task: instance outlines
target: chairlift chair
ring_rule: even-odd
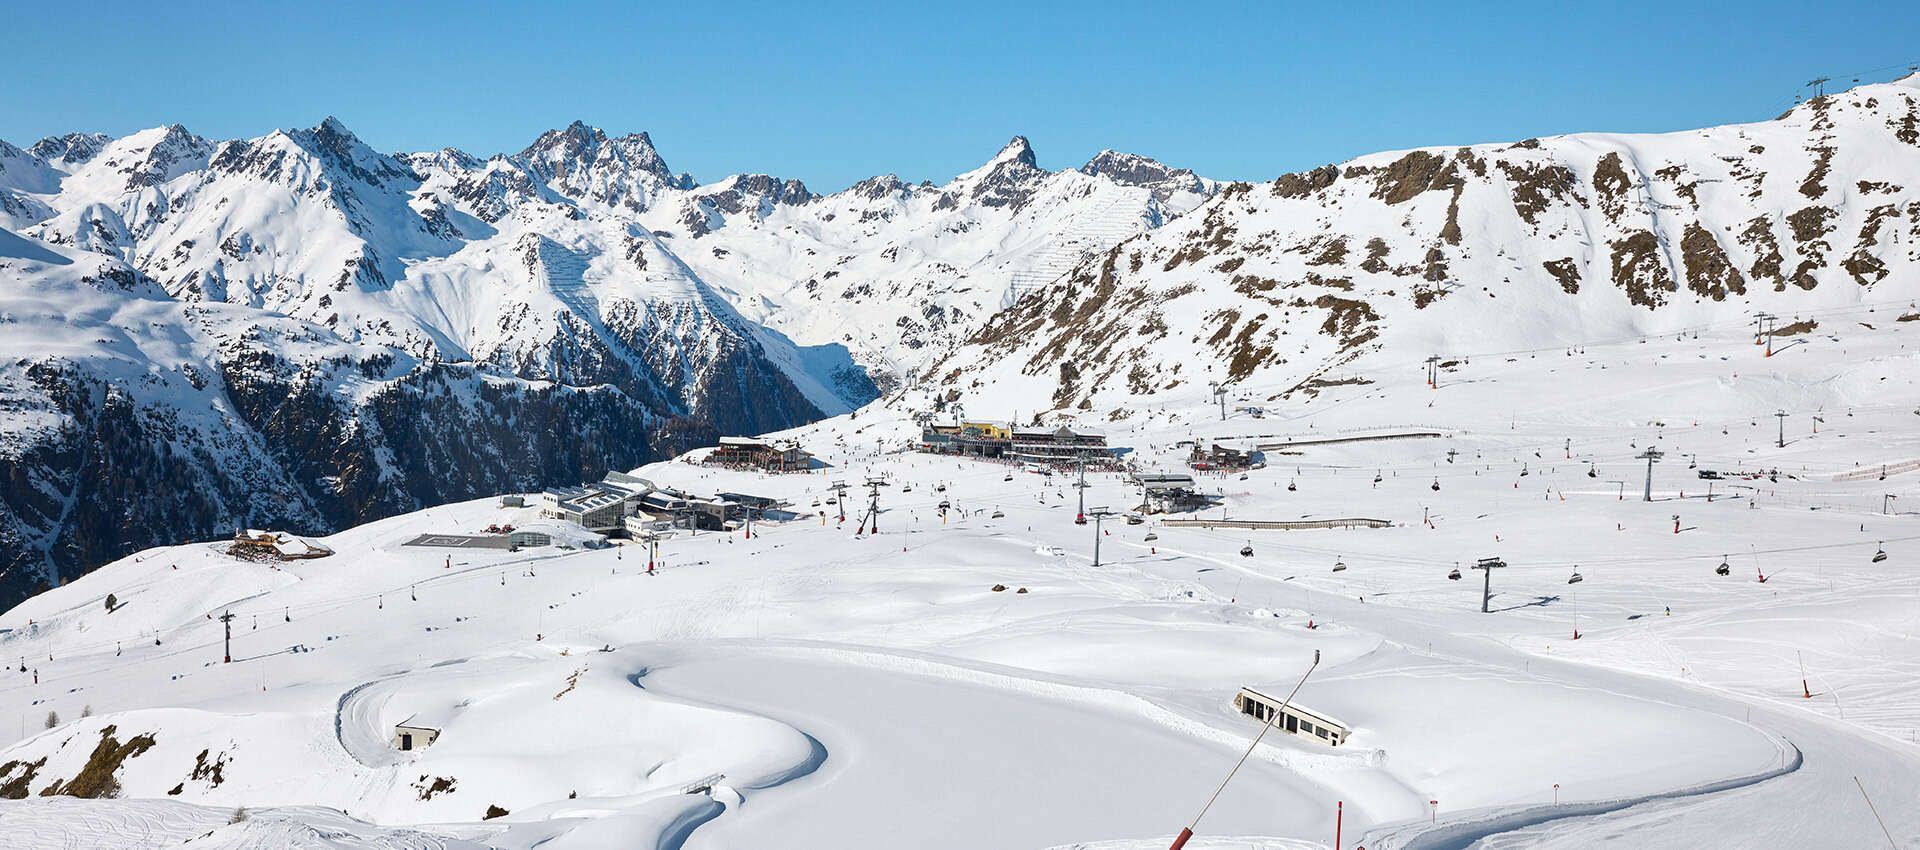
[[[1568,585],[1580,583],[1584,580],[1582,575],[1575,569],[1568,580]]]
[[[1347,569],[1347,565],[1341,560],[1337,559],[1335,564],[1333,566],[1332,571],[1336,573]]]
[[[1157,533],[1150,532],[1142,539],[1147,542],[1153,542],[1159,540]]]
[[[1878,546],[1876,553],[1871,557],[1871,562],[1878,563],[1887,560],[1888,554],[1885,552],[1883,543]]]
[[[1292,491],[1297,491],[1297,487],[1294,481],[1290,480],[1287,490]]]
[[[942,499],[938,505],[938,509],[942,511],[949,510],[951,506],[949,500]]]
[[[1436,477],[1431,484],[1430,489],[1437,492],[1441,489],[1440,483]]]
[[[991,518],[996,519],[1004,518],[1005,515],[1003,511],[996,509],[991,513]]]
[[[1726,576],[1730,575],[1731,569],[1729,563],[1723,555],[1723,560],[1715,569],[1715,573],[1720,576]]]
[[[1242,547],[1239,554],[1244,557],[1251,557],[1254,553],[1253,547],[1249,544]]]
[[[1589,469],[1587,472],[1587,477],[1592,478],[1597,478],[1597,472],[1594,465],[1590,464]]]
[[[1448,579],[1457,581],[1461,579],[1462,575],[1459,569],[1455,568],[1450,571],[1447,577]]]

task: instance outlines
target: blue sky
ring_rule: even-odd
[[[563,2],[519,6],[487,3],[163,3],[98,0],[77,7],[6,10],[9,82],[0,88],[0,137],[24,146],[42,135],[82,128],[118,134],[174,121],[210,138],[253,136],[334,116],[383,151],[456,146],[481,155],[520,149],[541,131],[579,118],[614,133],[648,130],[670,166],[709,181],[737,171],[769,172],[830,191],[877,172],[940,181],[983,162],[1012,134],[1029,136],[1044,166],[1072,167],[1104,147],[1146,154],[1219,178],[1259,180],[1381,149],[1505,140],[1573,131],[1659,131],[1772,117],[1787,108],[1805,80],[1920,62],[1920,7],[1904,3],[1743,3],[1712,9],[1680,3],[1081,3],[774,4]]]

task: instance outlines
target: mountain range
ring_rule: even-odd
[[[1015,296],[1100,250],[1195,208],[1218,184],[1143,157],[1104,151],[1079,169],[1043,170],[1025,138],[1014,138],[987,163],[940,186],[880,176],[823,196],[796,180],[744,173],[706,184],[670,169],[645,133],[614,137],[580,122],[544,133],[521,152],[481,158],[458,150],[381,154],[331,117],[310,128],[214,142],[175,124],[118,138],[78,132],[0,151],[0,438],[0,596],[13,599],[133,550],[263,526],[317,534],[447,501],[591,478],[710,443],[718,435],[773,431],[856,410],[952,346]]]
[[[544,133],[522,151],[482,158],[459,150],[381,154],[333,119],[252,139],[209,141],[175,124],[116,138],[81,132],[0,149],[0,597],[13,599],[134,550],[264,526],[314,534],[449,501],[579,480],[676,454],[725,434],[765,433],[848,412],[918,385],[979,415],[1125,419],[1139,398],[1227,383],[1250,401],[1296,399],[1458,350],[1533,356],[1584,343],[1750,322],[1756,309],[1779,313],[1784,332],[1810,332],[1820,311],[1868,303],[1911,321],[1920,229],[1920,82],[1913,77],[1817,98],[1769,121],[1657,135],[1586,134],[1374,154],[1257,184],[1216,182],[1144,157],[1104,150],[1079,168],[1048,171],[1018,136],[981,166],[938,185],[882,175],[822,196],[795,179],[740,173],[708,184],[670,169],[645,133],[615,137],[580,122]]]

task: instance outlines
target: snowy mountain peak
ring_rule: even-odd
[[[156,185],[188,171],[204,166],[214,148],[211,142],[192,133],[178,123],[144,130],[106,143],[86,164],[88,170],[97,169],[114,174],[124,181],[122,187],[129,191]]]
[[[949,198],[957,195],[969,197],[987,207],[1008,207],[1018,210],[1031,198],[1035,185],[1050,173],[1039,167],[1030,143],[1024,136],[1015,136],[984,165],[957,178],[951,186]],[[943,206],[952,206],[956,201],[950,200]]]
[[[996,164],[1008,162],[1016,162],[1029,167],[1037,168],[1037,160],[1028,139],[1021,135],[1014,135],[1000,150],[989,163]]]
[[[587,167],[613,167],[650,173],[672,183],[673,174],[645,132],[638,132],[615,138],[610,137],[601,129],[576,120],[564,128],[545,132],[517,156],[542,177],[551,179]]]
[[[1090,176],[1104,177],[1119,184],[1147,188],[1153,191],[1155,197],[1163,201],[1180,192],[1208,193],[1209,184],[1188,169],[1175,169],[1149,157],[1106,149],[1100,151],[1078,170]]]
[[[92,159],[112,141],[112,137],[102,133],[73,132],[58,136],[51,136],[40,139],[28,150],[51,164],[75,167],[84,164]]]

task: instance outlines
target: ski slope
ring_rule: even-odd
[[[1920,731],[1920,576],[1920,471],[1913,361],[1920,328],[1889,307],[1823,313],[1819,330],[1770,358],[1739,325],[1538,352],[1466,352],[1428,388],[1423,363],[1380,353],[1350,367],[1368,380],[1277,403],[1259,386],[1236,387],[1225,420],[1203,389],[1155,396],[1124,420],[1090,421],[1141,470],[1179,471],[1190,439],[1273,444],[1261,469],[1200,478],[1223,502],[1204,519],[1386,518],[1390,527],[1278,531],[1105,522],[1098,568],[1069,481],[1000,464],[907,452],[923,390],[792,432],[829,465],[815,474],[763,475],[664,461],[635,474],[698,493],[732,491],[785,498],[799,516],[742,533],[675,533],[649,576],[643,547],[452,550],[403,546],[420,533],[470,533],[499,522],[581,535],[490,498],[408,514],[322,539],[335,557],[270,565],[235,561],[210,543],[146,550],[0,615],[0,699],[18,720],[1,724],[0,787],[43,757],[21,800],[0,801],[0,833],[47,847],[198,846],[601,848],[1161,848],[1190,820],[1259,727],[1230,706],[1241,686],[1285,694],[1319,652],[1298,700],[1354,727],[1345,746],[1271,733],[1199,826],[1193,847],[1332,847],[1338,802],[1346,847],[1867,846],[1886,843],[1860,792],[1870,793],[1899,847],[1919,841]],[[117,800],[38,796],[85,766],[109,724],[116,742],[151,733],[152,746],[119,764]],[[832,482],[886,478],[876,535],[822,503]],[[1118,473],[1089,473],[1086,505],[1131,511],[1139,495]],[[432,747],[401,753],[388,742],[395,724],[417,716],[443,730]],[[1009,418],[1023,397],[986,388],[967,398],[968,418]],[[1503,558],[1483,614],[1478,558]],[[233,664],[222,663],[221,612],[234,612]],[[1437,438],[1320,442],[1414,431]],[[1664,451],[1642,500],[1648,446]]]

